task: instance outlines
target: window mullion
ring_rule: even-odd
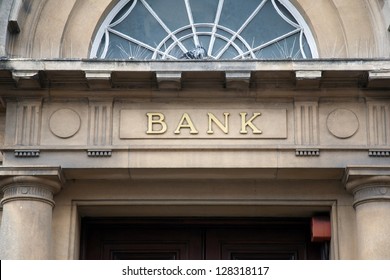
[[[190,0],[185,0],[185,4],[189,21],[190,25],[192,30],[195,47],[200,46],[199,39],[197,35],[197,33],[194,22],[191,7],[189,1]]]
[[[217,31],[217,27],[219,24],[219,22],[221,15],[224,3],[224,0],[219,0],[219,2],[215,19],[214,24],[212,31],[212,33],[208,50],[208,56],[211,56],[215,41],[215,35]]]

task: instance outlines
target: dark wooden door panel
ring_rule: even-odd
[[[192,259],[192,260],[203,259],[203,231],[196,229],[189,230],[182,227],[177,228],[173,226],[160,225],[133,224],[121,221],[119,222],[103,220],[86,220],[83,225],[81,255],[82,259],[179,259],[183,260]]]
[[[238,228],[222,229],[212,229],[207,232],[206,239],[206,259],[223,259],[227,260],[232,259],[299,259],[316,258],[316,256],[308,256],[307,251],[310,241],[310,229],[306,223],[297,223],[277,224],[259,224],[243,226]]]
[[[272,221],[268,220],[220,219],[167,219],[149,220],[123,219],[119,220],[97,219],[83,219],[82,224],[81,259],[90,259],[144,260],[205,259],[259,260],[266,259],[280,260],[299,259],[320,259],[320,245],[310,242],[310,221],[305,219],[291,220],[280,220]]]
[[[103,251],[103,259],[124,260],[169,260],[190,259],[189,245],[188,242],[184,243],[172,243],[168,244],[160,243],[155,243],[151,244],[149,243],[142,242],[135,244],[105,244]]]
[[[279,243],[273,244],[256,243],[248,244],[240,244],[228,243],[226,244],[221,244],[221,256],[217,259],[230,260],[285,260],[304,259],[305,255],[305,244],[283,244]]]

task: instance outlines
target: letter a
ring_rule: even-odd
[[[183,128],[189,128],[190,130],[190,134],[197,134],[199,133],[196,129],[190,117],[187,113],[184,113],[174,133],[176,134],[180,134],[180,130]]]

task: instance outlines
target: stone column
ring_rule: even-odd
[[[383,167],[377,168],[374,167],[370,168],[348,168],[346,175],[346,187],[354,196],[354,206],[356,214],[358,249],[358,255],[359,259],[390,259],[390,167]]]
[[[4,196],[1,202],[3,209],[3,214],[0,232],[0,259],[50,259],[52,238],[51,232],[52,228],[52,210],[55,204],[53,199],[53,195],[60,190],[61,186],[59,182],[45,178],[33,176],[12,176],[4,179],[0,183]]]

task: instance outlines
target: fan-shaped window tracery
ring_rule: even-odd
[[[317,58],[317,54],[314,40],[306,23],[289,1],[282,0],[123,0],[117,4],[104,21],[97,33],[91,52],[91,57],[106,59],[162,60],[167,59],[296,59]]]

